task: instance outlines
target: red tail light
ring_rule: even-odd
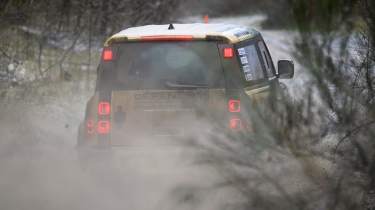
[[[230,129],[235,130],[241,129],[242,125],[241,124],[241,120],[238,118],[231,118],[229,124]]]
[[[106,47],[103,51],[102,56],[103,61],[109,61],[113,60],[113,51],[111,49],[107,48]]]
[[[187,35],[158,35],[154,36],[142,36],[141,39],[143,41],[191,41],[193,40],[193,36]]]
[[[97,124],[97,132],[100,134],[108,134],[110,131],[111,127],[110,122],[106,120],[101,120],[103,121],[99,121]]]
[[[111,106],[109,102],[99,102],[98,107],[98,115],[110,115],[111,111]]]
[[[228,111],[234,113],[240,112],[240,100],[230,99],[228,102]]]
[[[95,125],[93,120],[87,120],[86,124],[86,128],[87,134],[94,134],[95,132]]]
[[[234,55],[233,48],[224,48],[224,58],[232,58]]]

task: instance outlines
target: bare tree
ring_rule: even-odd
[[[299,38],[296,42],[296,56],[309,75],[309,80],[305,85],[304,98],[291,100],[286,93],[280,103],[267,105],[267,111],[261,110],[250,112],[249,116],[257,126],[252,135],[238,136],[212,136],[212,144],[203,145],[193,141],[192,145],[205,151],[197,163],[213,165],[223,174],[224,180],[208,190],[216,191],[224,187],[234,187],[244,196],[245,202],[231,207],[223,206],[223,209],[276,209],[373,209],[367,201],[374,200],[375,158],[375,110],[373,88],[375,83],[374,42],[374,5],[371,1],[337,0],[327,1],[323,0],[313,1],[291,0],[288,6],[293,9],[295,27],[299,34]],[[190,194],[206,194],[207,189],[189,188],[186,192],[179,189],[180,198]],[[304,187],[296,191],[296,182]],[[270,102],[276,101],[271,97]]]

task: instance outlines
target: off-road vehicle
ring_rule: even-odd
[[[100,63],[97,72],[97,81],[95,93],[87,103],[85,117],[79,128],[78,145],[83,146],[121,146],[137,144],[142,139],[157,139],[157,137],[188,135],[189,132],[206,132],[207,126],[202,126],[200,122],[210,123],[214,125],[221,125],[221,132],[252,132],[252,119],[243,113],[252,108],[246,101],[250,101],[252,105],[266,99],[273,90],[279,88],[279,78],[292,78],[294,73],[294,67],[292,62],[288,60],[278,60],[278,71],[276,71],[269,51],[261,35],[258,31],[241,26],[224,24],[188,24],[150,25],[126,29],[112,36],[105,42]]]

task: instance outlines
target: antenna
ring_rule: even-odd
[[[168,28],[168,30],[174,30],[175,29],[172,23],[171,23]]]

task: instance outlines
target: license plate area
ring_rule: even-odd
[[[191,123],[193,119],[192,118],[193,114],[192,110],[188,109],[183,109],[181,110],[157,110],[147,111],[150,113],[151,119],[152,135],[164,136],[179,135],[183,135],[185,131],[186,124]]]

